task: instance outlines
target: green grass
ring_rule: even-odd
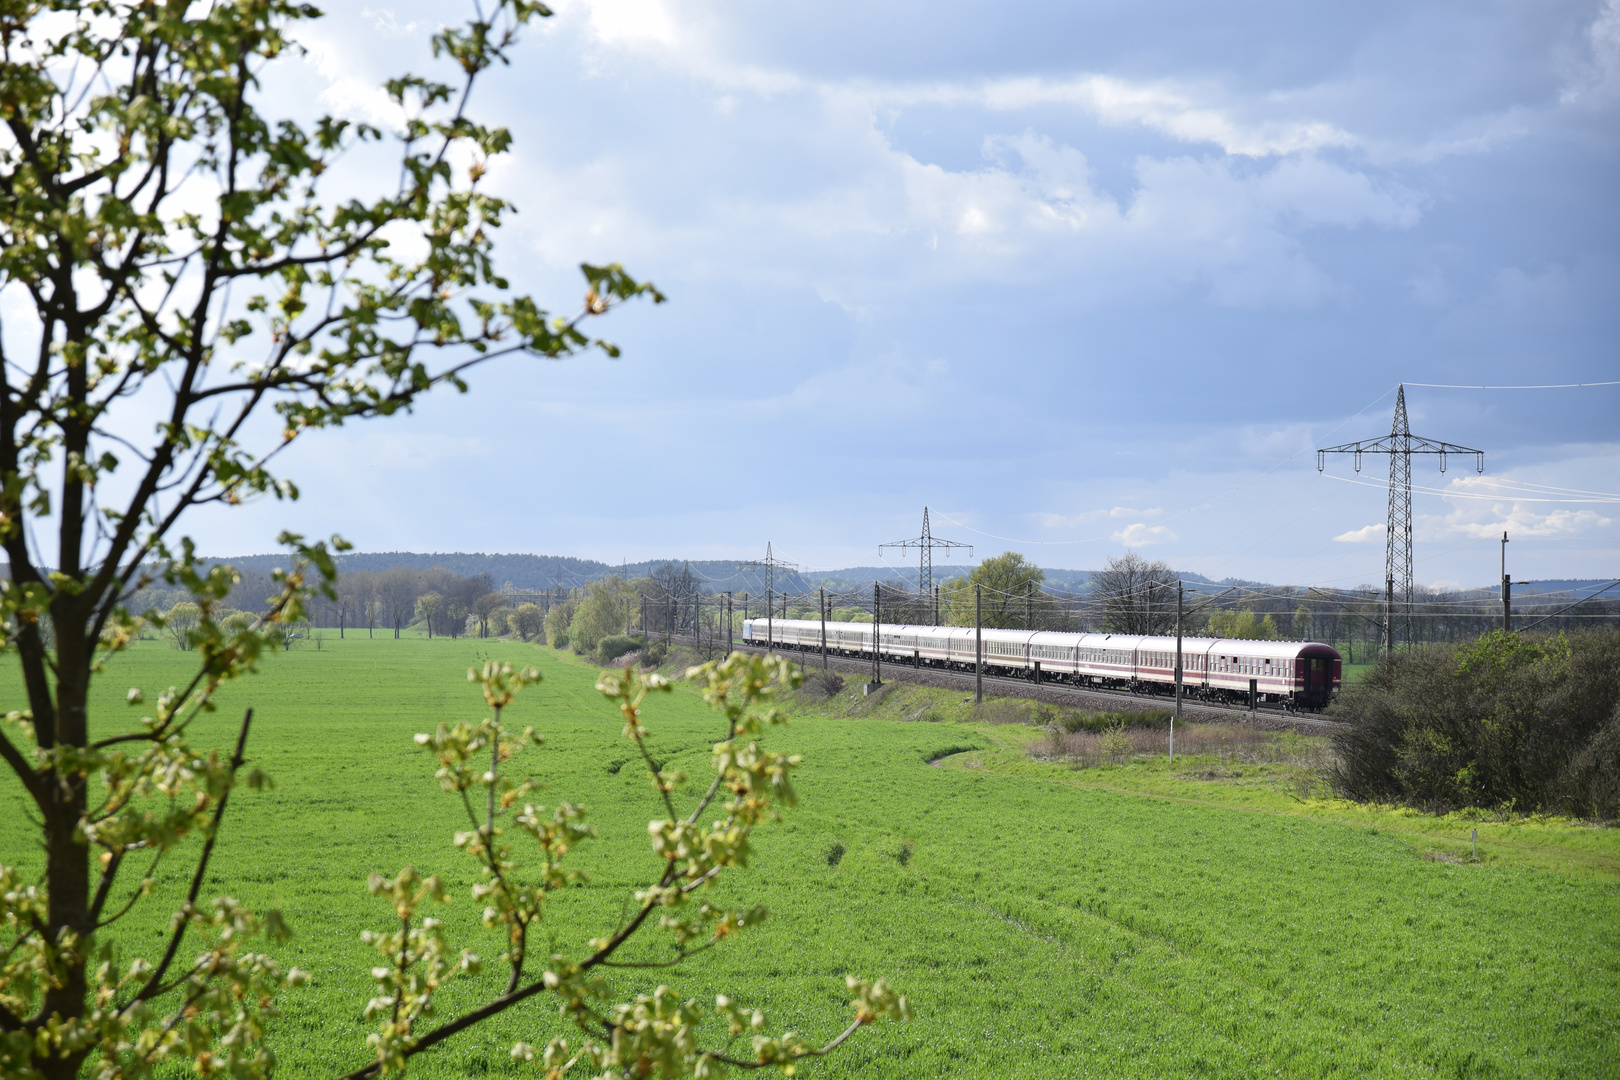
[[[850,696],[798,704],[780,745],[805,755],[798,807],[756,836],[757,858],[717,899],[769,902],[773,918],[732,944],[662,978],[701,1000],[723,990],[816,1038],[842,1026],[844,974],[886,975],[912,998],[916,1021],[862,1032],[837,1056],[801,1071],[822,1077],[1291,1076],[1620,1077],[1620,836],[1567,822],[1456,822],[1296,797],[1281,774],[1250,773],[1233,782],[1196,780],[1196,760],[1077,770],[1027,757],[1031,728],[975,722],[957,694],[901,688],[874,703]],[[226,689],[197,741],[225,745],[244,706],[257,709],[251,755],[278,785],[234,802],[208,889],[284,912],[299,936],[281,952],[314,975],[313,985],[289,996],[275,1036],[285,1076],[322,1077],[362,1064],[371,957],[358,934],[388,924],[387,910],[365,893],[365,875],[411,864],[454,884],[447,922],[485,955],[496,951],[465,891],[475,875],[448,838],[464,822],[410,736],[439,722],[483,715],[464,671],[478,653],[542,666],[548,681],[524,693],[510,720],[538,727],[549,743],[518,760],[547,785],[541,800],[584,802],[603,836],[577,852],[593,883],[552,898],[547,921],[565,952],[611,925],[627,893],[656,870],[645,832],[656,798],[584,662],[515,642],[332,640],[268,660],[261,674]],[[516,1073],[505,1048],[562,1031],[549,1003],[537,1002],[466,1035],[413,1070],[429,1077]],[[696,695],[684,690],[649,703],[655,753],[695,778],[705,776],[716,723]],[[157,689],[182,679],[188,658],[156,644],[142,644],[99,681],[94,719],[102,732],[132,717],[122,700],[128,685]],[[0,860],[37,862],[15,786],[0,788]],[[1449,852],[1477,824],[1486,861],[1475,866],[1423,858],[1430,851]],[[447,1017],[495,984],[491,974],[446,991],[439,1007]],[[149,941],[164,917],[158,906],[122,932]],[[650,989],[659,979],[629,975],[616,983],[626,993]],[[182,888],[178,865],[161,886],[171,900]],[[10,670],[5,708],[19,699]]]
[[[1346,684],[1359,681],[1376,665],[1371,663],[1343,663],[1341,671],[1341,681]]]

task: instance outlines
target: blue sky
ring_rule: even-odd
[[[1620,378],[1620,2],[1293,3],[817,4],[600,0],[564,3],[476,93],[474,113],[512,128],[517,148],[491,178],[521,209],[506,231],[501,262],[517,287],[564,311],[578,303],[578,262],[618,260],[667,291],[669,304],[615,313],[606,331],[625,348],[623,360],[503,361],[476,374],[471,395],[437,397],[406,419],[351,427],[305,444],[286,463],[305,499],[202,517],[194,531],[211,552],[264,551],[279,527],[342,532],[364,549],[527,551],[604,558],[759,556],[766,544],[814,568],[873,563],[879,542],[915,535],[924,503],[939,534],[974,543],[980,556],[1015,547],[1049,566],[1091,568],[1130,547],[1207,576],[1347,584],[1382,579],[1383,463],[1316,471],[1315,446],[1388,432],[1396,383],[1549,385]],[[1473,586],[1495,579],[1500,530],[1512,532],[1511,565],[1523,577],[1620,576],[1620,398],[1620,387],[1524,391],[1408,388],[1414,432],[1487,450],[1485,477],[1456,460],[1443,478],[1427,460],[1414,467],[1418,581]],[[377,84],[402,70],[428,70],[428,36],[453,3],[341,6],[301,34],[310,51],[271,72],[266,90],[296,115],[322,110],[390,123]]]

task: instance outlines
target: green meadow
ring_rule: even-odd
[[[755,835],[755,860],[716,891],[719,902],[767,902],[766,923],[674,972],[617,972],[615,987],[629,995],[666,981],[702,1001],[722,991],[816,1040],[845,1024],[844,975],[885,976],[911,998],[915,1020],[862,1031],[833,1058],[801,1066],[800,1075],[827,1077],[1620,1077],[1620,831],[1561,821],[1437,818],[1322,799],[1283,764],[1224,769],[1194,756],[1081,770],[1026,754],[1036,729],[978,721],[957,694],[900,687],[875,704],[850,693],[791,702],[792,722],[770,740],[803,755],[797,807]],[[260,673],[224,689],[193,741],[227,748],[245,706],[256,710],[249,756],[276,784],[233,799],[206,891],[283,912],[297,936],[277,952],[313,975],[310,985],[287,995],[274,1040],[284,1077],[328,1077],[365,1063],[371,953],[360,932],[389,927],[390,911],[366,892],[366,876],[411,866],[446,878],[455,900],[441,911],[456,936],[485,956],[499,951],[466,893],[477,872],[449,838],[466,823],[412,734],[484,712],[465,669],[482,657],[539,665],[547,681],[524,692],[508,720],[536,727],[548,740],[513,763],[545,785],[537,801],[583,803],[600,834],[574,856],[590,884],[551,897],[547,922],[557,952],[573,953],[614,923],[630,892],[657,873],[645,823],[662,812],[615,713],[594,690],[595,666],[551,650],[509,641],[331,637],[265,660]],[[567,1032],[541,998],[413,1063],[419,1076],[519,1075],[506,1048]],[[688,795],[707,777],[717,719],[693,692],[680,688],[647,704],[654,755],[690,776]],[[150,641],[117,658],[98,682],[95,727],[104,734],[135,720],[126,689],[160,690],[186,676],[189,656]],[[156,940],[190,870],[180,860],[157,871],[160,895],[119,928],[129,941]],[[26,807],[13,785],[0,794],[0,861],[37,866]],[[493,968],[442,993],[438,1016],[449,1018],[505,981]],[[16,672],[6,669],[6,708],[19,707]]]

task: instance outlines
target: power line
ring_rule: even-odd
[[[1488,390],[1523,390],[1556,389],[1610,386],[1620,385],[1620,380],[1612,381],[1567,384],[1523,385],[1512,386],[1502,385],[1468,385],[1411,383],[1406,385],[1427,388]]]

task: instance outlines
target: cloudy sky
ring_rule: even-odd
[[[1486,450],[1483,477],[1465,460],[1414,465],[1418,581],[1474,585],[1495,579],[1500,531],[1512,532],[1511,568],[1528,578],[1620,574],[1620,386],[1488,391],[1411,385],[1539,385],[1620,381],[1620,0],[1521,0],[1342,4],[1134,2],[987,4],[576,0],[527,35],[513,64],[478,87],[473,112],[512,129],[517,147],[491,178],[519,207],[501,247],[514,286],[563,311],[579,303],[578,262],[617,260],[666,291],[669,304],[618,312],[603,329],[624,347],[623,360],[503,361],[476,374],[471,395],[433,399],[409,418],[347,428],[304,445],[289,465],[306,498],[202,519],[195,531],[211,552],[264,551],[280,526],[345,533],[363,549],[526,551],[604,558],[759,556],[767,544],[810,567],[872,564],[880,542],[915,535],[926,503],[938,534],[973,543],[979,556],[1015,547],[1051,567],[1091,568],[1129,547],[1208,576],[1349,584],[1382,579],[1386,464],[1336,459],[1319,475],[1314,447],[1387,433],[1402,380],[1415,433]],[[265,89],[292,114],[323,110],[389,123],[377,83],[404,70],[430,71],[429,36],[456,0],[342,5],[300,35],[310,51],[272,71]]]

